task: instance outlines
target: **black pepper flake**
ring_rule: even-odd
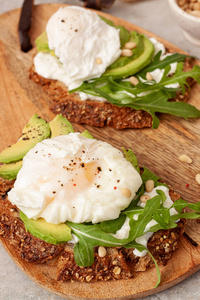
[[[61,19],[61,22],[65,22],[65,20],[63,19]]]
[[[35,153],[38,153],[38,151],[35,151]]]
[[[117,182],[118,183],[121,181],[118,179]]]
[[[70,169],[68,167],[64,166],[62,167],[68,171]]]
[[[53,194],[57,193],[55,192],[57,191],[53,191]]]
[[[100,185],[97,185],[97,188],[100,188]]]
[[[84,149],[82,152],[83,153],[85,153]]]
[[[31,138],[27,137],[23,137],[25,138],[22,138],[22,140],[29,140]]]
[[[78,29],[75,29],[75,32],[78,32]]]
[[[81,167],[85,167],[85,164],[83,163],[80,164]]]
[[[63,187],[63,184],[60,185]]]
[[[112,171],[112,169],[109,169],[109,171]]]
[[[97,168],[98,171],[102,171],[101,167],[100,166],[98,167]]]

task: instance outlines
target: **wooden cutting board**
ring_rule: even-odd
[[[200,187],[195,180],[195,176],[200,170],[200,158],[199,154],[200,142],[200,120],[187,120],[162,114],[159,128],[155,130],[150,129],[134,130],[130,129],[119,131],[108,127],[102,128],[95,128],[73,124],[76,131],[88,129],[94,137],[110,143],[114,146],[120,148],[124,146],[133,150],[137,156],[140,166],[144,165],[161,177],[166,183],[171,184],[176,191],[186,200],[193,203],[200,200]],[[49,122],[54,116],[48,108],[51,101],[42,89],[28,78],[28,71],[32,62],[33,50],[27,53],[22,53],[19,46],[17,28],[20,10],[15,10],[0,16],[0,101],[1,105],[0,118],[1,141],[0,150],[15,142],[19,138],[22,129],[33,114],[37,113]],[[34,281],[49,291],[68,299],[137,299],[158,292],[176,284],[200,269],[200,246],[194,247],[184,236],[180,242],[180,248],[166,266],[161,268],[162,276],[162,283],[158,288],[154,289],[156,281],[156,273],[155,268],[150,269],[143,273],[136,274],[134,279],[86,284],[75,282],[56,282],[55,267],[46,264],[36,265],[26,263],[15,252],[13,247],[8,244],[5,240],[1,239],[2,244],[18,266]],[[36,38],[44,29],[49,18],[61,5],[54,4],[34,6],[31,33],[31,39],[33,43]],[[200,221],[189,221],[186,230],[187,234],[200,245]],[[136,30],[149,36],[156,36],[134,25],[107,14],[100,13],[106,17],[130,30]],[[191,97],[189,102],[200,109],[200,86],[196,85],[192,89]],[[180,162],[177,157],[185,152],[193,159],[193,163],[189,165]],[[182,51],[161,38],[155,37],[173,51]]]

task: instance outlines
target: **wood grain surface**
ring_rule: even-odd
[[[200,187],[195,180],[195,175],[200,172],[200,157],[199,153],[200,143],[200,120],[187,120],[167,115],[162,115],[159,128],[155,130],[149,129],[136,130],[132,129],[118,131],[109,127],[101,128],[95,128],[73,124],[76,131],[88,129],[94,137],[108,142],[119,149],[123,146],[132,149],[137,156],[140,166],[144,165],[159,176],[186,200],[192,203],[200,200]],[[49,122],[55,115],[47,108],[51,105],[51,101],[41,87],[37,85],[28,78],[28,71],[32,63],[34,49],[26,53],[21,53],[18,39],[17,28],[20,10],[15,10],[0,16],[0,101],[1,105],[0,116],[0,123],[1,139],[0,150],[15,142],[19,137],[24,126],[35,112]],[[56,281],[55,268],[47,264],[37,265],[25,263],[15,252],[14,248],[1,238],[2,244],[18,266],[33,280],[49,291],[68,299],[135,299],[155,293],[174,285],[200,269],[200,246],[194,247],[184,236],[180,242],[180,247],[166,266],[161,268],[162,280],[160,287],[153,289],[157,279],[155,268],[148,269],[145,273],[137,273],[134,279],[84,284],[77,282],[70,282],[64,283]],[[47,4],[34,7],[31,34],[32,44],[35,39],[45,28],[47,20],[61,5],[55,4]],[[200,221],[189,221],[186,230],[187,234],[200,245]],[[117,18],[101,13],[103,15],[112,20],[117,24],[121,24],[131,30],[136,30],[149,36],[156,36],[149,32]],[[189,102],[200,109],[200,86],[194,85]],[[177,158],[183,153],[187,154],[194,160],[191,165],[180,162]],[[161,38],[155,37],[167,47],[175,51],[182,51]]]

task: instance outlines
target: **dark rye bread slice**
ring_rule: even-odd
[[[32,66],[29,72],[29,78],[35,82],[41,85],[45,91],[50,97],[53,101],[53,105],[49,108],[56,114],[61,114],[67,118],[70,122],[81,123],[93,126],[99,127],[103,127],[106,125],[117,129],[132,128],[143,128],[152,126],[152,116],[148,112],[141,110],[136,110],[132,108],[126,107],[119,107],[112,104],[108,102],[102,102],[94,100],[89,100],[81,101],[78,95],[68,93],[68,90],[66,85],[56,80],[46,79],[36,73],[34,66]],[[188,101],[190,94],[188,88],[186,92],[183,96],[181,92],[177,92],[176,97],[170,101]],[[191,70],[193,63],[193,59],[187,58],[184,65],[184,70],[186,71]],[[193,79],[189,78],[188,82],[190,86],[194,83]]]
[[[7,192],[12,188],[14,181],[5,180],[0,178],[0,239],[6,239],[13,247],[13,256],[17,252],[26,262],[31,263],[43,264],[47,264],[56,269],[57,277],[57,281],[77,280],[82,282],[102,281],[106,281],[112,279],[125,279],[134,277],[134,273],[140,271],[145,271],[147,267],[150,267],[154,265],[152,258],[148,254],[143,257],[136,257],[133,253],[133,249],[117,248],[106,248],[106,254],[103,258],[98,255],[98,247],[94,248],[95,260],[92,266],[88,267],[78,267],[74,261],[73,246],[68,243],[59,245],[53,245],[36,238],[26,231],[23,223],[19,217],[19,212],[16,206],[13,206],[7,198]],[[173,253],[178,247],[178,241],[184,232],[185,220],[180,220],[176,228],[168,230],[161,230],[153,234],[148,243],[148,247],[150,251],[159,263],[165,265],[171,257]],[[173,201],[179,199],[179,195],[170,189],[170,195]]]

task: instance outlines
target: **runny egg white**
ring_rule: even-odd
[[[71,221],[76,223],[89,222],[95,223],[117,218],[122,210],[126,208],[134,197],[138,189],[142,183],[141,177],[129,161],[126,160],[121,152],[107,143],[84,137],[78,133],[69,133],[71,134],[44,140],[38,144],[26,154],[23,160],[23,166],[19,172],[13,188],[8,194],[8,199],[30,218],[36,219],[42,217],[49,223],[58,224],[67,221]]]

